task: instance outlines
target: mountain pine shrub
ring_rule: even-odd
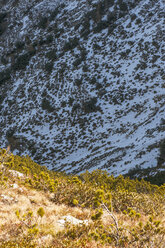
[[[0,165],[1,163],[0,177],[1,181],[0,188],[2,190],[8,187],[17,180],[18,184],[30,189],[40,192],[44,192],[48,195],[53,192],[53,196],[50,200],[59,205],[64,204],[73,210],[79,208],[82,212],[82,217],[86,207],[88,210],[88,215],[89,223],[76,226],[67,224],[63,230],[53,234],[51,244],[47,247],[52,248],[59,248],[63,247],[72,248],[89,248],[97,247],[104,248],[109,246],[122,248],[127,247],[131,248],[138,247],[163,247],[165,239],[164,217],[165,191],[165,185],[159,186],[154,185],[144,180],[133,180],[119,176],[115,178],[113,175],[109,175],[106,171],[96,170],[92,172],[86,172],[79,175],[66,175],[66,174],[48,170],[45,166],[41,166],[31,160],[29,156],[17,156],[4,149],[0,149]],[[44,221],[47,214],[45,210],[45,206],[39,206],[37,210],[29,209],[24,212],[19,209],[15,211],[18,221],[13,227],[8,225],[10,237],[8,240],[4,239],[0,239],[0,247],[5,248],[18,247],[23,248],[38,247],[37,240],[43,235]],[[24,177],[16,179],[9,170],[14,170],[23,173]],[[4,230],[7,226],[0,226]],[[49,233],[49,226],[46,231]],[[42,248],[46,247],[41,245]]]

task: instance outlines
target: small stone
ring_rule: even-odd
[[[12,189],[17,189],[19,186],[15,183],[12,185],[10,185],[14,188]]]
[[[9,171],[12,175],[16,177],[20,177],[24,178],[26,176],[22,173],[14,170],[9,170]]]
[[[62,226],[65,226],[66,223],[69,223],[73,225],[84,225],[82,224],[88,225],[88,220],[80,220],[72,216],[68,215],[66,216],[62,216],[61,219],[60,219],[56,222],[58,223]]]
[[[49,234],[47,235],[46,235],[42,237],[38,240],[39,245],[42,245],[46,243],[47,244],[51,242],[53,237],[51,237],[53,236]]]
[[[15,183],[10,185],[13,189],[18,189],[20,193],[21,192],[22,194],[23,190],[23,189],[19,187],[19,185]]]
[[[14,202],[19,202],[17,200],[10,196],[9,196],[2,194],[0,196],[2,201],[6,203],[9,203],[10,204]]]

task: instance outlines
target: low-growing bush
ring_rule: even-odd
[[[125,178],[121,175],[115,178],[113,175],[109,175],[106,171],[97,170],[90,172],[87,171],[79,175],[66,175],[66,174],[48,170],[46,167],[38,165],[27,156],[22,157],[14,155],[9,150],[0,149],[0,163],[1,167],[0,176],[0,186],[2,190],[17,180],[11,174],[10,169],[22,172],[24,176],[18,179],[19,185],[24,185],[28,191],[35,188],[40,194],[42,190],[50,198],[51,192],[51,201],[57,204],[56,207],[60,204],[64,204],[68,206],[67,210],[71,211],[82,217],[87,209],[88,222],[80,225],[72,225],[68,222],[58,233],[53,233],[50,245],[40,244],[39,247],[37,241],[42,238],[44,234],[42,221],[46,218],[46,213],[45,208],[50,207],[44,202],[44,206],[39,206],[36,210],[28,209],[24,213],[19,209],[15,211],[17,218],[17,223],[14,224],[14,231],[8,225],[8,239],[1,237],[0,242],[0,247],[5,248],[17,247],[21,248],[40,247],[59,248],[63,247],[72,248],[91,248],[98,247],[103,248],[112,246],[121,248],[126,247],[132,248],[137,247],[164,247],[165,235],[164,221],[165,185],[159,186],[153,185],[143,179],[141,180],[131,180],[129,177]],[[3,223],[0,227],[4,230],[6,227]],[[49,233],[49,225],[46,232]]]
[[[64,52],[66,52],[75,48],[79,43],[79,39],[75,37],[76,38],[71,39],[67,42],[65,44],[63,48]]]
[[[7,12],[1,12],[0,15],[0,23],[4,22],[4,20],[7,16]]]
[[[42,104],[41,105],[42,109],[47,111],[50,112],[54,111],[54,109],[49,100],[45,98],[42,99]]]
[[[77,58],[73,63],[73,66],[76,67],[82,63],[82,59],[81,58]]]
[[[126,12],[128,9],[127,4],[124,2],[120,0],[119,3],[120,10]]]
[[[1,72],[0,73],[0,85],[4,83],[10,79],[11,77],[11,71],[9,68]]]
[[[18,49],[22,49],[24,46],[26,44],[22,41],[18,40],[15,44],[16,48]]]
[[[97,25],[94,29],[94,32],[98,33],[99,32],[100,32],[104,29],[108,28],[109,24],[109,22],[107,21],[99,21],[101,22],[97,23]]]
[[[95,104],[97,104],[97,100],[96,97],[95,97],[91,98],[91,99],[84,102],[82,107],[85,113],[87,113],[96,112],[101,110],[101,107],[97,105]]]
[[[20,70],[24,70],[26,67],[27,66],[29,65],[29,62],[31,58],[35,53],[35,51],[29,51],[31,52],[27,52],[17,57],[17,58],[15,62],[12,67],[13,70],[15,71]]]
[[[49,51],[46,55],[49,60],[55,61],[57,59],[56,50],[57,49],[52,49],[54,50]]]
[[[4,32],[5,34],[5,32],[7,28],[6,24],[2,23],[0,23],[0,37]]]
[[[54,63],[53,62],[49,62],[45,64],[45,68],[46,72],[51,73],[52,72]]]
[[[46,39],[45,43],[48,44],[52,43],[53,41],[53,34],[52,36],[51,34],[47,36]]]
[[[39,23],[38,22],[38,27],[44,29],[47,27],[48,19],[47,17],[41,17]]]
[[[55,9],[50,13],[49,20],[52,21],[55,19],[59,12],[58,7]]]

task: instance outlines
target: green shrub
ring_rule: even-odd
[[[46,39],[45,43],[48,44],[52,43],[53,41],[53,35],[51,34],[47,36]]]
[[[29,156],[22,157],[11,154],[4,149],[0,149],[0,163],[4,164],[7,169],[0,171],[1,190],[14,180],[9,173],[8,167],[21,172],[29,176],[18,180],[20,183],[29,188],[34,188],[38,190],[43,190],[49,192],[55,192],[52,201],[58,204],[64,204],[72,207],[77,206],[82,209],[83,216],[85,214],[84,207],[88,207],[88,224],[76,225],[67,224],[63,230],[57,233],[52,236],[52,243],[49,247],[54,247],[59,248],[64,247],[71,248],[100,247],[100,248],[112,246],[121,248],[126,247],[132,248],[137,247],[164,247],[165,232],[163,215],[165,199],[165,184],[160,187],[151,184],[144,180],[132,180],[129,178],[125,178],[121,175],[115,178],[113,175],[109,175],[106,171],[97,170],[90,172],[86,172],[79,175],[68,175],[54,171],[50,171],[45,167],[39,165],[31,160]],[[41,238],[43,233],[42,225],[38,224],[40,218],[37,219],[33,212],[29,209],[24,213],[17,209],[15,213],[19,221],[14,225],[14,235],[13,228],[7,233],[11,238],[6,240],[1,238],[0,243],[0,247],[5,248],[17,247],[22,248],[38,247],[37,240]],[[41,206],[35,213],[42,218],[46,212]],[[5,225],[1,225],[1,228],[5,229]],[[42,247],[46,247],[44,243]]]
[[[91,217],[92,220],[96,220],[100,219],[103,213],[103,210],[101,209],[98,211],[93,215]]]
[[[1,63],[5,65],[9,62],[8,61],[6,57],[7,56],[1,56]]]
[[[77,206],[79,202],[77,201],[79,200],[73,199],[72,204],[73,202],[73,206]]]
[[[49,20],[52,21],[55,19],[59,12],[58,7],[56,9],[52,11],[50,15]]]
[[[159,172],[155,175],[151,176],[145,176],[144,179],[149,182],[153,184],[155,184],[159,186],[163,185],[165,182],[165,171],[161,171]],[[158,159],[158,166],[160,162],[160,164],[165,161],[163,160]]]
[[[160,157],[165,160],[165,139],[161,142],[160,147]]]
[[[3,21],[4,23],[4,20],[7,16],[7,12],[1,12],[0,15],[0,25]]]
[[[74,99],[75,98],[69,97],[69,99],[68,103],[71,107],[73,105]]]
[[[119,3],[120,10],[126,12],[128,9],[127,4],[124,2],[120,0]]]
[[[90,20],[89,16],[87,16],[82,24],[83,27],[80,32],[81,32],[81,36],[85,38],[87,38],[87,37],[90,33]]]
[[[54,50],[49,51],[46,55],[49,60],[55,61],[57,59],[56,50],[57,49],[52,49]]]
[[[64,108],[66,107],[67,102],[66,101],[62,101],[61,103],[61,107]]]
[[[116,18],[116,13],[114,12],[110,12],[107,17],[108,22],[109,24],[113,24],[115,22]]]
[[[39,45],[41,46],[45,44],[46,44],[46,40],[42,38],[39,40]]]
[[[47,27],[48,19],[47,17],[41,17],[41,18],[38,24],[38,27],[44,29]]]
[[[63,48],[64,52],[66,52],[75,48],[79,43],[79,39],[75,37],[76,38],[71,39],[67,42],[65,44]]]
[[[82,59],[81,58],[77,58],[73,63],[73,66],[76,67],[82,63]]]
[[[4,21],[7,16],[7,12],[1,12],[0,15],[0,36],[6,31],[7,27],[6,23]]]
[[[45,64],[45,68],[46,72],[51,73],[53,69],[54,63],[53,62],[49,62]]]
[[[28,64],[29,66],[29,62],[31,58],[35,53],[35,51],[31,52],[27,52],[17,57],[16,61],[13,66],[13,70],[15,71],[19,70],[23,70],[25,69]]]
[[[0,23],[0,36],[5,32],[7,28],[5,24],[1,23],[3,24]]]
[[[136,19],[135,25],[136,24],[141,24],[141,22],[142,22],[140,18]]]
[[[40,216],[42,218],[44,216],[45,212],[43,208],[41,207],[40,207],[37,212],[38,216]]]
[[[82,84],[82,78],[78,79],[76,79],[75,82],[76,86],[80,87]]]
[[[82,108],[81,107],[79,103],[75,103],[72,108],[72,113],[73,113],[78,110]]]
[[[80,49],[81,53],[81,58],[84,62],[86,60],[87,52],[85,49],[86,48],[82,48]]]
[[[16,48],[19,49],[23,49],[23,48],[25,44],[23,41],[17,41],[15,44]]]
[[[96,105],[97,101],[96,97],[94,97],[89,100],[85,102],[84,102],[82,107],[85,113],[89,113],[94,112],[101,111],[101,107]]]
[[[41,106],[43,110],[48,110],[46,111],[50,112],[54,111],[54,109],[48,99],[44,98],[43,97]]]
[[[136,14],[132,14],[131,17],[131,21],[133,21],[137,18]]]
[[[100,21],[100,22],[96,24],[98,25],[94,28],[94,32],[96,33],[100,32],[104,29],[108,28],[109,24],[109,22],[107,21]]]
[[[9,80],[10,80],[11,76],[11,71],[9,68],[1,72],[0,73],[0,85],[4,83]]]

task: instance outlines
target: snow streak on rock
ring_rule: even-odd
[[[46,165],[50,168],[72,172],[77,172],[99,168],[107,170],[114,174],[125,173],[136,166],[144,168],[156,166],[160,143],[164,138],[165,127],[164,114],[165,108],[164,57],[163,24],[164,26],[163,0],[155,1],[148,0],[136,1],[93,0],[75,1],[34,0],[30,1],[21,0],[19,1],[9,1],[1,7],[0,16],[0,51],[1,55],[0,70],[0,108],[1,112],[0,121],[0,133],[1,137],[0,144],[3,148],[9,142],[15,153],[30,154],[36,161]]]

